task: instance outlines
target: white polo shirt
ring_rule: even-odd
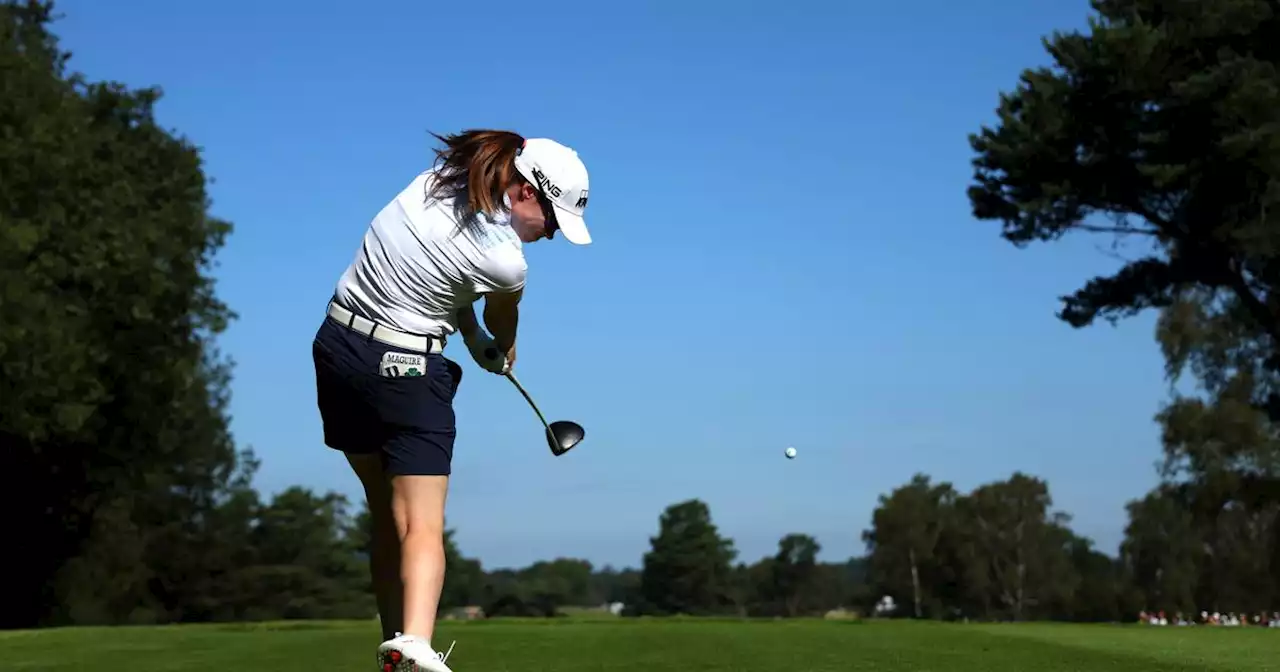
[[[453,209],[453,199],[428,200],[425,193],[436,172],[429,170],[420,174],[375,216],[354,259],[337,284],[336,299],[342,305],[374,321],[405,332],[446,336],[457,332],[455,312],[489,292],[516,292],[525,286],[527,267],[521,242],[510,225],[509,213],[489,218],[481,212],[468,226],[460,226]]]

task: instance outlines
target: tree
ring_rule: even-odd
[[[592,573],[588,604],[597,605],[607,603],[627,603],[638,590],[639,586],[639,572],[633,568],[618,569],[607,565],[598,571]]]
[[[1262,361],[1273,372],[1280,368],[1280,299],[1275,292],[1280,276],[1280,133],[1275,122],[1280,103],[1280,74],[1274,36],[1280,33],[1280,4],[1275,0],[1217,0],[1213,2],[1161,2],[1154,0],[1092,0],[1096,15],[1087,34],[1057,31],[1045,44],[1055,66],[1024,71],[1016,92],[1000,96],[999,124],[973,135],[975,180],[968,193],[976,218],[1003,222],[1003,237],[1016,245],[1055,240],[1072,231],[1099,232],[1144,241],[1149,250],[1110,276],[1094,278],[1064,301],[1059,317],[1078,328],[1100,318],[1116,320],[1147,308],[1167,307],[1189,290],[1213,296],[1208,309],[1240,322],[1263,338]]]
[[[1097,622],[1114,622],[1122,620],[1127,613],[1135,612],[1142,607],[1134,607],[1119,562],[1095,549],[1092,541],[1072,534],[1068,550],[1071,565],[1075,574],[1080,579],[1075,592],[1069,596],[1055,616],[1076,621]]]
[[[1143,609],[1194,612],[1197,606],[1196,591],[1203,543],[1190,513],[1173,488],[1163,487],[1151,492],[1141,499],[1129,502],[1126,506],[1129,518],[1121,548],[1121,557],[1131,582],[1141,595]]]
[[[256,562],[252,538],[262,506],[259,493],[250,486],[259,465],[251,450],[245,450],[238,457],[231,471],[232,475],[210,501],[197,506],[177,507],[184,502],[176,497],[168,519],[154,523],[155,534],[145,562],[156,576],[149,589],[159,605],[156,620],[185,622],[224,621],[238,618],[239,608],[228,596],[234,595],[238,572]],[[84,557],[95,557],[91,549]]]
[[[802,534],[789,534],[780,539],[777,552],[773,559],[772,568],[772,583],[773,593],[781,600],[787,616],[792,617],[798,616],[807,597],[812,598],[810,592],[818,575],[818,565],[816,557],[822,548],[814,537]]]
[[[208,538],[204,526],[233,486],[238,462],[225,417],[228,365],[212,342],[233,315],[215,296],[207,268],[231,227],[207,213],[206,181],[197,148],[161,128],[152,111],[161,94],[155,89],[131,90],[116,83],[91,83],[67,70],[68,57],[50,31],[51,2],[4,0],[0,3],[0,176],[0,379],[0,507],[5,513],[4,538],[19,541],[0,586],[0,628],[77,621],[169,620],[175,607],[150,587],[173,582],[148,563],[171,538]],[[174,559],[167,570],[193,573]]]
[[[853,558],[840,562],[817,563],[814,569],[813,578],[806,589],[803,606],[807,610],[817,612],[825,612],[829,610],[854,608],[868,602],[868,589],[861,577],[856,575],[852,569],[854,565],[860,562],[861,558]]]
[[[1280,374],[1266,366],[1271,344],[1269,337],[1256,331],[1238,306],[1222,308],[1213,294],[1205,291],[1187,291],[1162,312],[1156,334],[1166,360],[1166,374],[1174,381],[1189,371],[1198,384],[1200,394],[1175,396],[1156,418],[1162,424],[1165,459],[1160,473],[1167,482],[1193,484],[1205,511],[1216,509],[1229,498],[1237,496],[1254,501],[1280,501],[1280,433],[1269,412],[1275,389],[1280,389]]]
[[[366,567],[360,555],[360,536],[347,512],[348,502],[344,495],[331,492],[318,495],[305,488],[294,486],[281,491],[265,506],[260,507],[249,535],[253,563],[235,573],[239,610],[243,618],[368,618],[376,613]]]
[[[772,613],[771,605],[767,602],[772,598],[767,593],[772,581],[773,559],[766,557],[751,565],[741,562],[733,565],[728,583],[727,598],[735,615],[742,617]]]
[[[956,500],[957,515],[963,528],[958,556],[971,594],[988,614],[998,614],[1014,620],[1024,620],[1066,601],[1076,589],[1079,581],[1067,552],[1073,536],[1066,526],[1070,518],[1065,514],[1051,511],[1052,501],[1045,481],[1016,472],[1010,479],[986,484]]]
[[[819,563],[815,558],[821,547],[812,536],[792,533],[780,539],[777,552],[752,564],[739,563],[733,567],[730,583],[729,598],[732,610],[740,617],[792,617],[844,607],[866,601],[865,589],[859,559],[852,559],[843,563]]]
[[[925,617],[925,602],[941,598],[948,580],[946,559],[937,552],[944,533],[953,522],[956,493],[949,483],[933,484],[925,474],[915,474],[909,483],[881,496],[872,516],[872,527],[862,533],[862,539],[868,545],[869,561],[876,579],[878,590],[885,594],[912,597],[914,617]]]
[[[593,568],[589,561],[577,559],[559,558],[553,560],[536,562],[519,572],[519,581],[533,596],[557,605],[586,605],[591,598],[589,595]]]
[[[1280,54],[1273,45],[1280,28],[1280,3],[1275,0],[1223,0],[1175,3],[1150,0],[1094,0],[1097,16],[1087,33],[1057,33],[1045,44],[1056,65],[1024,72],[1016,92],[1001,96],[998,124],[973,135],[975,182],[968,191],[976,218],[1003,222],[1003,236],[1016,245],[1055,240],[1072,231],[1101,233],[1145,243],[1145,249],[1110,276],[1096,277],[1064,300],[1060,318],[1080,328],[1100,317],[1114,321],[1151,307],[1161,311],[1157,334],[1171,381],[1189,370],[1200,386],[1196,394],[1176,394],[1160,414],[1165,455],[1161,488],[1131,508],[1126,567],[1148,599],[1176,609],[1195,603],[1239,610],[1264,604],[1275,593],[1280,572],[1276,524],[1280,503],[1280,304],[1280,218],[1280,136],[1275,115],[1280,106]],[[1157,539],[1152,530],[1175,525],[1186,538]]]
[[[732,541],[721,536],[712,521],[709,507],[700,500],[692,499],[669,506],[660,517],[658,535],[650,538],[651,550],[644,555],[640,581],[641,608],[655,613],[700,615],[719,612],[730,602],[731,564],[737,554]]]
[[[1157,416],[1162,428],[1164,459],[1160,468],[1165,508],[1175,508],[1184,521],[1194,545],[1178,555],[1198,569],[1198,577],[1179,588],[1179,599],[1185,601],[1188,590],[1200,605],[1239,609],[1269,609],[1273,595],[1280,598],[1280,548],[1277,542],[1280,512],[1280,433],[1273,415],[1280,376],[1267,365],[1270,337],[1258,331],[1233,299],[1224,307],[1209,291],[1187,291],[1162,312],[1157,331],[1170,379],[1176,380],[1187,371],[1196,379],[1198,390],[1190,394],[1175,394]]]

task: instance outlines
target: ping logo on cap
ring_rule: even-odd
[[[554,198],[560,198],[562,194],[561,188],[549,179],[540,168],[536,167],[532,169],[533,174],[541,189]]]

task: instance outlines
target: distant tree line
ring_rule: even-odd
[[[1025,71],[1015,91],[1001,97],[997,124],[974,135],[974,183],[968,192],[976,219],[1001,222],[1003,237],[1018,246],[1080,232],[1138,245],[1115,274],[1090,279],[1064,301],[1059,317],[1076,328],[1153,309],[1160,317],[1156,336],[1171,381],[1190,378],[1196,391],[1173,394],[1158,416],[1164,451],[1158,487],[1129,503],[1124,541],[1113,557],[1072,531],[1043,480],[1019,472],[964,493],[922,474],[883,496],[862,536],[867,554],[841,562],[818,562],[819,540],[797,531],[780,539],[775,553],[748,563],[716,529],[708,506],[697,500],[675,503],[661,514],[649,551],[636,569],[596,568],[583,559],[559,558],[520,569],[488,570],[449,541],[444,608],[476,606],[493,615],[553,615],[568,607],[622,603],[625,615],[708,614],[772,617],[815,615],[841,608],[868,612],[884,594],[896,598],[899,616],[926,618],[1128,620],[1142,610],[1280,611],[1280,294],[1280,84],[1280,2],[1267,0],[1172,3],[1118,0],[1095,3],[1096,20],[1087,33],[1057,33],[1047,42],[1054,66]],[[236,315],[215,296],[208,270],[232,225],[211,216],[198,149],[159,125],[152,113],[160,91],[87,80],[67,68],[68,55],[51,32],[52,2],[0,0],[0,509],[8,560],[0,581],[0,627],[293,618],[373,617],[367,573],[368,515],[339,495],[292,488],[266,499],[248,486],[258,466],[252,449],[238,449],[226,427],[230,361],[217,350],[216,338]]]

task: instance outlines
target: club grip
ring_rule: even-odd
[[[486,358],[491,359],[495,359],[498,357],[498,353],[497,349],[493,347],[488,347],[484,352]]]

